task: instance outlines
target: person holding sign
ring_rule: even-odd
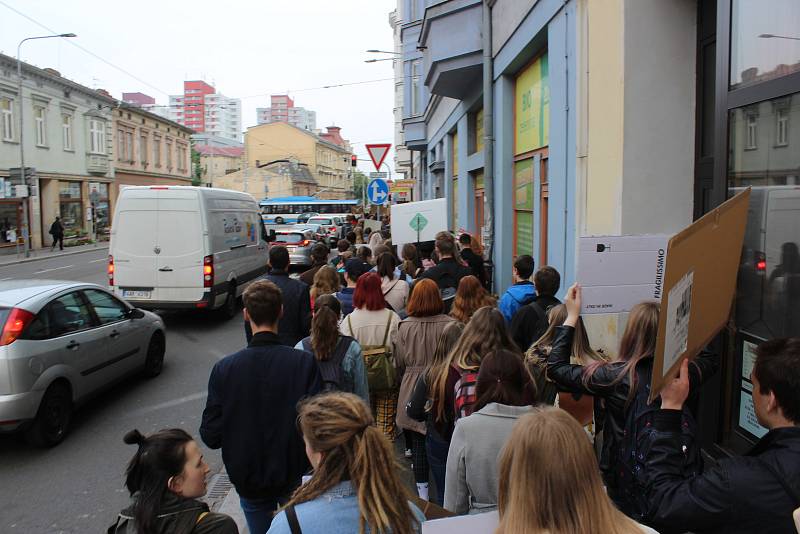
[[[567,318],[557,331],[547,362],[547,376],[563,390],[572,393],[587,394],[605,400],[605,411],[600,466],[609,495],[618,507],[630,517],[642,521],[647,518],[647,507],[642,479],[644,468],[640,447],[648,432],[652,430],[652,421],[659,403],[648,404],[648,400],[657,335],[660,304],[653,302],[642,302],[632,308],[620,344],[617,360],[610,362],[598,361],[585,366],[570,363],[573,339],[581,308],[581,286],[575,284],[569,288],[564,303],[567,310]],[[691,365],[690,372],[693,391],[697,391],[702,382],[714,374],[718,367],[718,358],[706,353]],[[686,450],[685,469],[693,471],[703,469],[697,440],[689,440],[684,443]],[[688,409],[681,413],[683,423],[688,428],[696,426]]]
[[[800,338],[784,338],[765,342],[756,349],[756,361],[751,373],[754,409],[759,423],[770,430],[747,455],[722,459],[713,467],[700,474],[687,477],[683,472],[681,414],[690,390],[690,367],[685,359],[681,366],[679,376],[666,384],[661,393],[661,407],[654,419],[655,432],[647,450],[648,497],[652,505],[652,526],[660,528],[732,534],[739,533],[795,533],[791,512],[800,506]]]

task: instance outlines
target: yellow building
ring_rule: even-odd
[[[344,199],[352,197],[352,184],[349,174],[352,151],[348,142],[341,137],[340,128],[333,126],[327,128],[327,132],[318,135],[310,131],[298,128],[287,123],[275,122],[249,128],[245,134],[245,152],[246,168],[251,170],[274,161],[285,160],[294,160],[306,166],[318,186],[318,199]],[[279,195],[268,193],[273,197]]]
[[[298,162],[294,160],[281,160],[266,164],[261,164],[256,168],[249,168],[216,177],[211,181],[212,187],[239,191],[251,194],[257,200],[289,196],[316,196],[319,188],[307,165]]]

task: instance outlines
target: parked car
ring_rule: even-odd
[[[281,245],[287,247],[290,258],[290,265],[305,266],[311,266],[313,262],[311,256],[311,249],[316,241],[313,231],[309,230],[278,230],[275,234],[275,239],[271,244],[271,246]]]
[[[73,409],[96,393],[110,386],[126,376],[139,372],[153,378],[161,372],[166,344],[164,323],[156,314],[135,308],[98,285],[74,282],[41,280],[15,280],[0,283],[0,421],[0,433],[24,431],[29,442],[36,445],[53,446],[62,441],[67,433]]]
[[[343,238],[342,231],[344,224],[344,218],[339,216],[327,216],[321,215],[319,216],[313,217],[308,220],[308,224],[320,224],[323,228],[324,238],[327,244],[332,247],[335,247],[339,239]]]
[[[304,212],[297,217],[297,223],[300,224],[308,222],[308,220],[312,217],[318,216],[320,214],[316,212]]]
[[[251,282],[265,273],[268,259],[267,235],[257,202],[249,194],[221,189],[181,186],[142,186],[123,188],[117,201],[110,242],[108,271],[109,283],[114,293],[141,308],[154,309],[218,309],[228,318],[238,315],[237,299]]]

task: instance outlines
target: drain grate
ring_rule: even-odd
[[[227,496],[232,487],[229,477],[226,473],[220,473],[213,476],[211,483],[204,500],[211,506]]]

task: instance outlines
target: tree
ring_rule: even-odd
[[[191,152],[192,170],[191,176],[192,178],[192,186],[198,186],[202,185],[202,169],[201,164],[200,153],[194,149],[194,142],[192,142]]]
[[[361,201],[363,200],[364,191],[370,179],[362,172],[356,169],[353,174],[353,190],[355,199]]]

